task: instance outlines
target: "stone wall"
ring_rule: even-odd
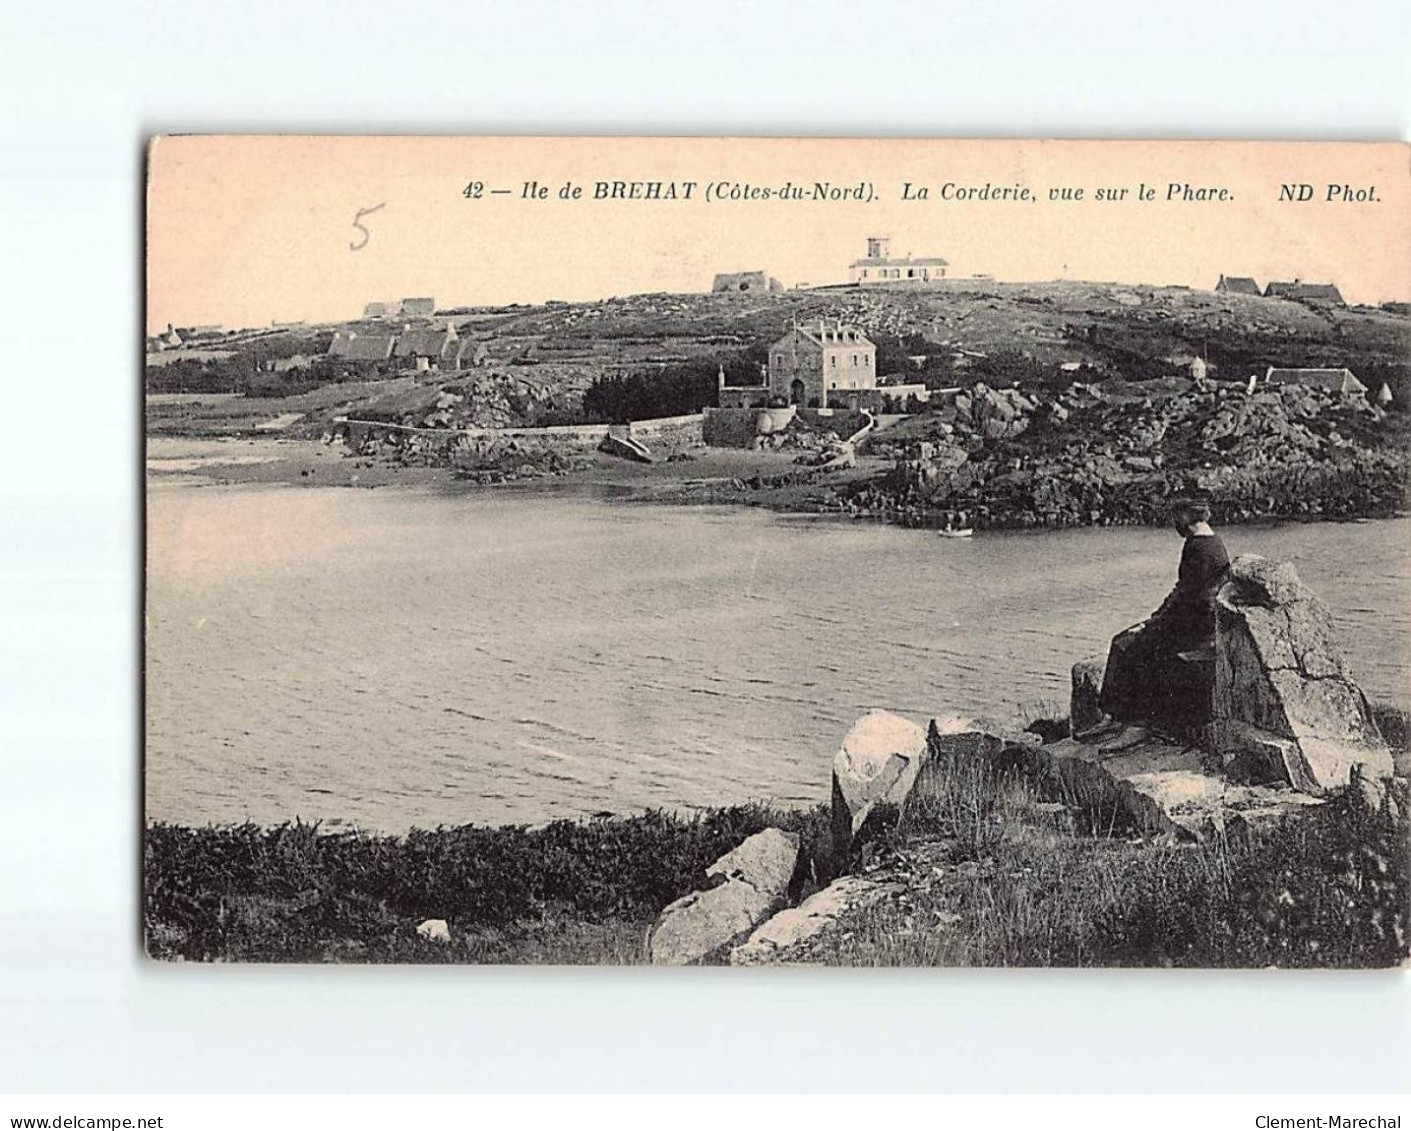
[[[442,448],[448,451],[456,446],[474,445],[478,442],[511,442],[566,451],[592,451],[608,436],[609,425],[560,426],[541,428],[503,429],[482,428],[460,429],[427,429],[377,422],[346,420],[337,423],[332,433],[353,449],[362,449],[369,441],[426,450]]]
[[[757,386],[721,386],[718,395],[720,408],[761,408],[767,405],[771,393],[767,384]]]
[[[704,443],[705,414],[701,413],[633,422],[628,427],[628,434],[650,449],[675,450],[698,446]]]

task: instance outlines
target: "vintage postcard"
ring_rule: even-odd
[[[153,959],[194,961],[977,966],[1394,967],[1408,961],[1407,720],[1411,704],[1411,149],[1402,144],[635,138],[172,136],[152,139],[147,160],[144,939]]]

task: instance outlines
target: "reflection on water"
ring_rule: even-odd
[[[150,818],[185,823],[306,819],[393,831],[438,824],[527,822],[611,810],[713,805],[755,799],[808,804],[825,798],[830,759],[845,728],[864,710],[881,706],[920,719],[944,709],[1007,716],[1042,703],[1065,705],[1072,662],[1104,652],[1107,638],[1157,605],[1174,577],[1180,539],[1162,530],[1093,530],[944,540],[923,532],[732,509],[619,506],[592,499],[498,491],[455,497],[430,492],[200,487],[149,494],[147,799]],[[1408,702],[1407,522],[1226,530],[1229,549],[1291,559],[1332,607],[1357,674],[1371,696]]]

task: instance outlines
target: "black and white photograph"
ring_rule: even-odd
[[[154,136],[146,168],[143,938],[149,958],[187,962],[802,966],[1390,968],[1408,960],[1407,743],[1411,633],[1411,181],[1404,144],[244,136]]]

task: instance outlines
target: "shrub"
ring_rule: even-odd
[[[406,837],[320,832],[318,826],[298,823],[266,829],[253,825],[191,829],[159,823],[148,827],[144,853],[144,916],[150,949],[157,955],[204,959],[317,960],[341,940],[365,942],[408,933],[423,918],[446,918],[462,930],[504,929],[552,915],[595,924],[651,919],[664,905],[703,885],[705,868],[748,836],[770,826],[800,833],[810,873],[814,853],[827,850],[827,810],[793,811],[748,804],[683,816],[653,810],[635,817],[553,822],[540,828],[468,826],[411,831]]]

